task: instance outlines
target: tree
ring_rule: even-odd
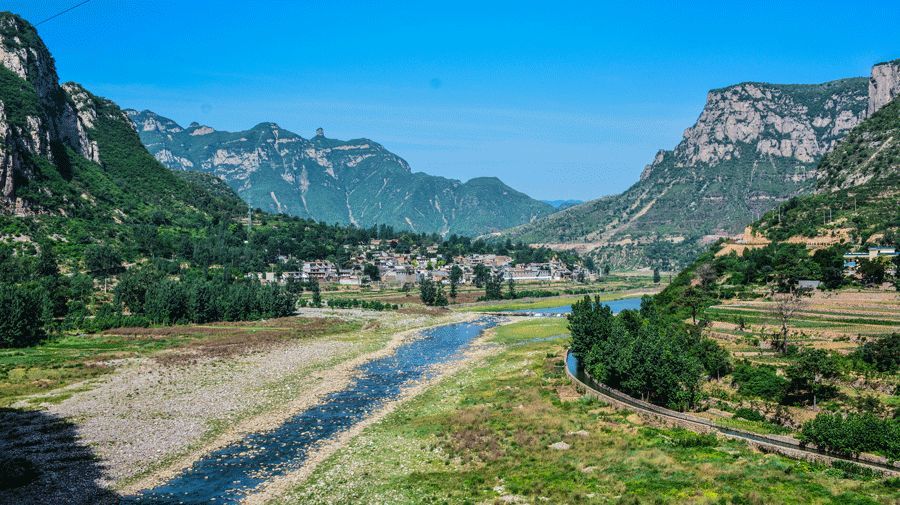
[[[653,268],[653,281],[655,284],[659,284],[661,280],[660,271],[658,267]]]
[[[448,305],[448,301],[443,289],[443,286],[439,283],[435,283],[435,290],[434,297],[432,305],[439,307],[444,307]]]
[[[697,318],[700,311],[705,306],[707,299],[704,292],[694,286],[688,286],[684,291],[680,303],[683,306],[689,308],[691,315],[693,324],[697,324]]]
[[[109,276],[119,273],[122,269],[122,259],[116,251],[107,245],[101,245],[93,244],[85,247],[84,258],[86,268],[92,276],[98,279],[102,279],[104,283],[104,293],[106,290],[106,282]]]
[[[449,293],[450,297],[455,300],[457,296],[457,287],[463,276],[463,270],[457,265],[455,264],[451,267],[449,277],[450,285],[450,289]]]
[[[608,264],[607,264],[603,266],[603,273],[604,277],[609,275],[610,273],[610,268]]]
[[[813,407],[817,406],[817,399],[824,393],[830,391],[830,381],[839,375],[839,369],[837,361],[829,352],[821,349],[804,349],[800,353],[796,362],[787,369],[785,374],[790,381],[790,390],[796,394],[811,394],[813,401]]]
[[[491,273],[489,268],[483,264],[476,264],[473,270],[473,281],[476,287],[481,288],[486,286],[491,277]]]
[[[504,274],[498,271],[498,272],[491,276],[489,278],[485,285],[485,299],[490,300],[498,300],[503,298],[502,289],[504,278]]]
[[[507,281],[507,297],[510,299],[516,299],[517,297],[516,291],[515,287],[516,283],[512,275],[510,275]]]
[[[711,339],[707,338],[702,338],[698,347],[698,359],[709,377],[715,376],[718,381],[722,376],[729,373],[732,368],[728,351],[721,347],[718,343]]]
[[[430,306],[434,305],[437,293],[437,288],[434,281],[428,277],[423,277],[419,284],[420,298],[424,305]]]
[[[368,277],[372,281],[381,281],[380,272],[378,267],[370,263],[366,263],[363,268],[363,275]]]
[[[772,297],[773,301],[770,311],[779,323],[781,328],[780,332],[774,333],[772,337],[773,348],[783,353],[787,350],[787,342],[789,330],[789,326],[795,316],[805,305],[804,295],[803,291],[795,288],[791,288],[786,292],[781,292],[773,293]]]
[[[873,286],[881,285],[884,281],[886,270],[884,264],[879,261],[862,260],[857,269],[864,285]]]
[[[36,285],[17,285],[0,283],[0,347],[22,347],[37,344],[44,335],[43,328],[49,321],[49,310],[47,306],[47,295]]]
[[[705,289],[708,289],[717,279],[718,275],[714,266],[712,263],[708,262],[698,266],[696,270],[696,274],[701,286]]]
[[[857,354],[863,361],[872,365],[880,372],[894,373],[900,366],[900,333],[895,332],[888,335],[882,336],[873,341],[867,342],[857,349]]]
[[[825,287],[829,289],[838,289],[844,282],[843,252],[842,248],[834,247],[829,248],[817,250],[813,255],[813,260],[818,264],[820,273],[820,279]]]
[[[311,292],[311,299],[313,307],[317,308],[322,307],[322,303],[321,290],[318,281],[314,280],[309,280],[309,288]]]

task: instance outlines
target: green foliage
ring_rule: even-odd
[[[894,332],[891,334],[879,337],[874,340],[866,342],[855,351],[855,354],[866,363],[871,365],[880,372],[889,373],[895,373],[900,367],[900,333]]]
[[[381,278],[379,269],[374,265],[370,263],[365,263],[363,270],[363,275],[368,277],[371,281],[379,281]]]
[[[457,296],[458,283],[459,284],[463,277],[463,270],[457,265],[455,264],[451,267],[449,275],[450,289],[449,294],[450,298],[455,299]]]
[[[798,353],[796,361],[786,369],[786,376],[789,381],[789,393],[793,396],[807,397],[811,395],[814,406],[818,399],[835,394],[835,389],[830,382],[839,376],[840,372],[837,359],[830,352],[820,349],[804,349]]]
[[[33,345],[40,341],[44,336],[44,327],[49,319],[50,311],[47,293],[40,286],[33,283],[19,285],[0,283],[0,347],[19,347]]]
[[[569,321],[573,352],[581,359],[586,369],[597,379],[628,394],[671,408],[683,410],[697,402],[703,371],[701,357],[704,353],[699,340],[688,332],[681,323],[662,317],[649,299],[645,299],[640,312],[624,311],[617,316],[597,297],[593,300],[587,297],[573,305]]]
[[[766,422],[766,417],[756,410],[742,407],[735,410],[734,417],[756,422]]]
[[[880,285],[884,282],[886,271],[884,263],[878,261],[862,260],[859,264],[857,270],[859,273],[863,284],[870,286],[876,286]]]
[[[419,282],[420,298],[423,303],[428,306],[444,306],[448,305],[448,301],[444,292],[441,284],[427,277],[425,277]]]
[[[328,300],[327,305],[330,308],[338,308],[343,309],[358,308],[377,311],[397,310],[399,306],[395,304],[385,303],[378,300],[362,300],[354,298],[338,298],[334,299]]]
[[[900,460],[900,419],[882,419],[870,413],[856,414],[835,414],[823,412],[803,425],[800,437],[802,441],[814,444],[823,449],[840,454],[856,455],[862,452],[870,452],[882,454],[893,460]]]
[[[758,397],[768,400],[779,402],[784,397],[788,384],[788,380],[778,375],[775,367],[767,365],[753,365],[745,361],[736,365],[732,375],[733,381],[743,396]]]

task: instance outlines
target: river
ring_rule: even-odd
[[[243,440],[208,454],[179,475],[161,485],[126,499],[127,503],[181,503],[185,504],[236,503],[266,481],[300,468],[317,443],[327,440],[359,423],[388,401],[396,398],[404,387],[414,381],[428,378],[432,366],[459,358],[465,347],[486,329],[495,325],[496,321],[490,318],[483,318],[478,321],[452,324],[424,330],[421,338],[402,344],[392,355],[370,361],[358,368],[359,375],[344,389],[330,394],[319,404],[294,416],[275,430],[250,434]]]
[[[602,302],[611,308],[614,314],[623,310],[640,309],[641,297],[634,297]],[[533,309],[524,309],[508,311],[515,313],[555,314],[567,314],[571,312],[572,305],[561,305],[561,306]]]

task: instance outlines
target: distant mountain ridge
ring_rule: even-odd
[[[749,82],[709,91],[705,107],[696,123],[686,130],[680,143],[672,150],[661,150],[643,171],[638,182],[621,194],[597,199],[564,210],[537,221],[508,230],[494,236],[591,252],[599,262],[622,268],[649,266],[677,267],[686,265],[712,240],[737,233],[768,210],[794,196],[815,191],[818,174],[815,164],[868,115],[870,86],[867,78],[851,78],[811,85],[785,85]],[[892,72],[875,66],[872,81],[878,76],[878,90],[892,89]]]
[[[556,200],[542,200],[543,202],[548,204],[558,210],[564,209],[578,205],[584,202],[583,200],[567,199],[560,199]]]
[[[490,232],[532,221],[553,212],[554,208],[515,190],[493,177],[476,178],[465,182],[413,171],[405,160],[370,139],[339,140],[327,138],[321,128],[310,140],[271,123],[262,123],[246,131],[228,132],[193,123],[185,129],[170,119],[149,111],[127,110],[146,148],[162,163],[173,170],[199,171],[222,177],[249,205],[265,210],[328,222],[366,226],[384,224],[417,232],[472,235]]]

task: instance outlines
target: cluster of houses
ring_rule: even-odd
[[[493,254],[472,254],[447,258],[437,252],[437,247],[430,247],[421,252],[404,254],[378,248],[378,240],[352,257],[350,267],[342,268],[327,260],[306,261],[299,264],[300,270],[256,273],[248,275],[257,278],[262,282],[283,284],[292,281],[316,281],[323,284],[334,284],[348,286],[368,285],[376,281],[371,274],[371,266],[366,273],[366,265],[371,265],[378,270],[378,283],[389,286],[401,286],[415,284],[425,279],[448,284],[452,265],[459,266],[462,271],[461,284],[473,284],[477,265],[482,265],[495,275],[501,272],[505,279],[512,279],[517,282],[555,282],[571,280],[588,281],[593,280],[593,274],[584,268],[578,267],[571,269],[565,264],[555,259],[545,263],[514,264],[513,257]],[[291,257],[280,257],[279,261],[284,264],[294,264]]]
[[[855,252],[850,252],[843,255],[845,272],[851,275],[855,273],[856,269],[861,261],[878,261],[882,260],[891,261],[894,257],[899,256],[895,246],[881,246],[879,247],[869,247],[867,251]]]

